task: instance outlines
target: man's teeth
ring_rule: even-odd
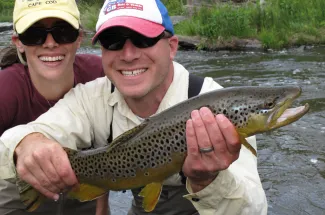
[[[134,76],[142,73],[146,71],[146,69],[137,69],[139,70],[127,71],[121,71],[124,76]]]
[[[64,56],[60,56],[50,57],[42,56],[38,58],[42,61],[50,62],[59,61],[60,61],[64,59]]]

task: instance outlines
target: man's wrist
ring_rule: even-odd
[[[210,179],[202,180],[194,180],[189,178],[189,183],[191,187],[193,193],[194,193],[198,192],[202,190],[209,185],[215,180],[218,175],[219,172],[215,174],[214,177],[208,178]]]
[[[24,143],[27,142],[32,139],[41,139],[45,137],[43,134],[36,132],[38,133],[32,133],[27,135],[19,142],[14,151],[14,161],[16,166],[16,164],[17,158],[22,151],[23,151]]]

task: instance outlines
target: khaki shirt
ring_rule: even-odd
[[[16,175],[13,159],[14,150],[19,142],[28,134],[35,132],[40,132],[48,137],[57,141],[65,147],[74,149],[89,148],[92,144],[96,147],[106,145],[110,130],[113,115],[113,138],[141,123],[139,118],[130,110],[125,101],[117,89],[111,94],[111,83],[106,77],[84,84],[79,84],[73,89],[61,100],[47,112],[39,117],[37,120],[26,125],[21,125],[8,130],[0,138],[3,143],[0,147],[0,178],[12,178]],[[217,214],[224,215],[238,214],[245,215],[257,214],[262,215],[267,214],[267,204],[266,197],[257,170],[257,158],[248,150],[242,146],[239,158],[227,170],[221,171],[217,177],[209,186],[197,193],[193,193],[188,183],[186,187],[189,193],[185,196],[195,207],[201,215],[213,215]],[[158,113],[188,98],[188,80],[189,74],[187,70],[178,63],[174,62],[174,79],[160,105],[157,112]],[[222,87],[211,78],[205,78],[200,94],[202,93]],[[181,185],[181,179],[178,173],[169,178],[163,183],[166,185]],[[256,142],[255,136],[248,138],[249,143],[256,149]]]

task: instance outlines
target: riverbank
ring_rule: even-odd
[[[216,51],[221,50],[239,50],[256,49],[261,50],[289,48],[298,46],[315,45],[320,45],[325,44],[325,14],[323,11],[325,7],[325,0],[264,0],[262,5],[259,0],[247,0],[241,3],[235,3],[229,0],[216,0],[214,4],[189,6],[180,4],[180,0],[168,0],[166,4],[174,23],[176,33],[180,38],[180,48],[183,49]],[[93,5],[81,6],[83,16],[82,21],[87,29],[94,29],[97,19],[97,12],[100,9]],[[180,21],[178,17],[182,17]]]
[[[180,0],[165,1],[173,20],[176,34],[180,37],[180,49],[217,51],[220,50],[240,50],[255,49],[262,50],[287,48],[305,45],[320,45],[325,44],[325,14],[323,11],[325,7],[325,0],[264,0],[262,5],[257,1],[248,0],[242,3],[234,3],[233,1],[221,0],[211,5],[190,6],[182,4]],[[81,19],[84,29],[88,31],[94,32],[98,16],[101,5],[97,4],[80,3]],[[12,13],[6,9],[6,13],[2,12],[0,16],[0,21],[8,21],[8,14]]]

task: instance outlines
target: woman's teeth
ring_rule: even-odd
[[[127,71],[121,71],[121,73],[125,76],[134,76],[142,73],[146,71],[146,69],[137,69],[139,70]]]
[[[64,56],[60,56],[50,57],[43,56],[39,57],[40,60],[45,62],[49,62],[60,61],[64,59]]]

